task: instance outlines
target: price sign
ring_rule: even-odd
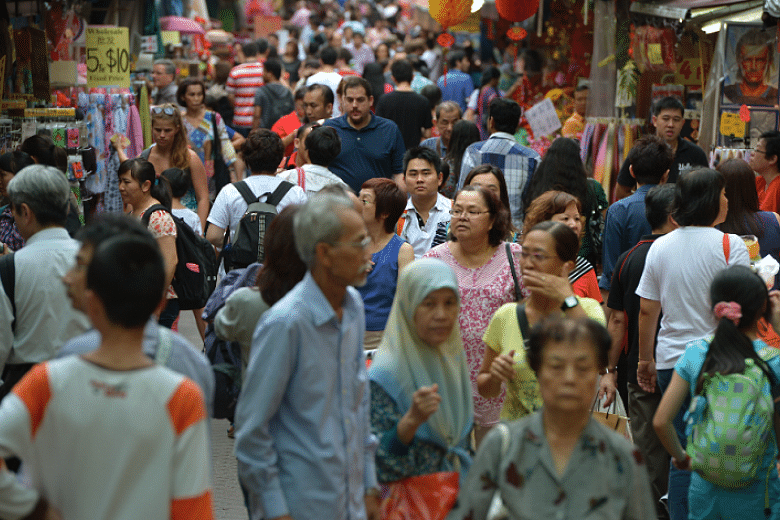
[[[129,32],[127,27],[91,26],[86,29],[86,62],[88,87],[113,86],[113,87],[130,88],[130,75]]]
[[[660,43],[651,43],[647,45],[648,59],[649,63],[656,65],[664,64],[663,63],[662,49]]]
[[[744,138],[746,130],[746,124],[737,113],[731,113],[725,112],[721,114],[720,129],[720,133],[725,136],[732,136],[736,138]]]
[[[698,58],[685,58],[678,66],[675,76],[675,84],[702,86],[702,71],[701,60]]]
[[[157,53],[157,35],[151,35],[149,36],[141,36],[141,52],[148,53],[152,54]]]
[[[543,136],[550,135],[561,127],[561,123],[558,117],[553,104],[549,98],[545,98],[544,100],[525,111],[525,116],[531,128],[535,138],[539,138]]]

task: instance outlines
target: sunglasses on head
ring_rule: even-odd
[[[174,115],[176,109],[174,107],[170,106],[160,107],[161,106],[156,106],[151,109],[153,114],[159,114],[163,113],[170,116]]]

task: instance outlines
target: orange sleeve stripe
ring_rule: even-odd
[[[13,387],[12,392],[18,396],[25,405],[30,415],[32,439],[34,438],[45,414],[46,409],[51,397],[51,391],[48,378],[47,363],[42,363],[35,366]]]
[[[191,380],[185,379],[174,392],[167,405],[170,419],[177,435],[179,435],[189,427],[196,423],[205,419],[206,415],[204,401],[199,387]]]
[[[214,520],[211,491],[207,491],[196,497],[172,499],[171,504],[171,511],[170,520]]]

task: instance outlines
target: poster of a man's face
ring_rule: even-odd
[[[778,106],[777,72],[779,68],[778,61],[778,53],[775,52],[777,29],[775,28],[765,30],[760,27],[748,25],[729,24],[726,33],[725,63],[722,104],[758,106]]]

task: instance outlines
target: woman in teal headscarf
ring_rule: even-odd
[[[425,258],[413,262],[400,273],[396,294],[381,343],[369,372],[371,383],[371,416],[372,430],[379,438],[376,460],[378,480],[383,483],[396,481],[408,477],[444,471],[460,471],[464,476],[471,462],[469,443],[473,420],[473,402],[465,355],[458,325],[460,301],[456,276],[450,267],[440,260]]]

